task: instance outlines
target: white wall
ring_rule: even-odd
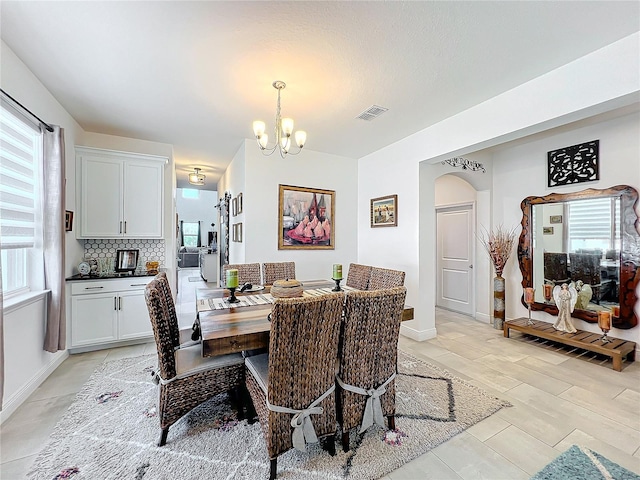
[[[238,193],[243,192],[243,213],[231,219],[231,223],[243,222],[244,235],[243,244],[231,244],[230,263],[241,262],[257,262],[296,261],[296,276],[301,279],[330,279],[333,263],[342,263],[347,269],[348,263],[357,261],[357,230],[356,226],[357,212],[357,160],[305,149],[299,156],[290,156],[283,159],[277,154],[265,157],[253,141],[247,139],[218,184],[220,195],[226,190],[235,197]],[[335,215],[333,227],[335,232],[335,250],[278,250],[278,197],[280,184],[331,190],[335,190]]]
[[[43,352],[45,319],[43,301],[39,301],[10,312],[4,316],[5,382],[2,422],[29,396],[46,377],[67,355],[66,351],[54,353]],[[66,210],[75,211],[75,163],[74,144],[82,140],[84,132],[78,124],[64,109],[33,74],[5,43],[0,42],[0,78],[3,90],[22,103],[48,123],[60,125],[64,130],[65,135],[66,199]],[[83,250],[82,244],[75,239],[75,232],[67,232],[65,237],[66,243],[65,252],[66,258],[81,258]],[[67,262],[65,266],[65,275],[72,275],[72,263]]]
[[[439,161],[450,157],[464,155],[563,125],[623,106],[637,102],[640,89],[640,33],[636,33],[423,130],[360,159],[358,171],[358,258],[363,264],[377,259],[379,251],[392,251],[391,263],[407,272],[408,301],[415,306],[415,321],[403,322],[402,333],[418,340],[435,336],[435,229],[434,181],[443,174]],[[517,173],[522,182],[514,194],[498,198],[490,192],[481,196],[493,202],[491,225],[512,222],[528,185],[536,185],[538,180],[532,173],[535,168],[520,161],[517,166],[501,163],[500,169]],[[371,235],[367,215],[370,198],[397,192],[399,196],[399,227],[386,229],[383,235]],[[435,165],[418,169],[418,165],[422,160]],[[514,265],[515,254],[506,266]],[[564,143],[548,149],[569,145]],[[506,218],[503,209],[510,213]]]
[[[239,193],[243,193],[243,212],[247,211],[248,202],[247,204],[245,179],[246,173],[246,161],[245,157],[246,141],[241,144],[232,161],[218,183],[218,187],[219,197],[223,197],[227,192],[231,194],[233,200]],[[232,204],[230,201],[229,210],[229,264],[250,262],[245,258],[246,244],[244,240],[247,236],[245,217],[244,213],[234,217],[232,213]],[[232,242],[232,226],[236,223],[243,223],[243,242]],[[220,261],[222,261],[223,250],[219,248],[220,256]],[[224,236],[222,230],[219,230],[220,237]],[[219,245],[221,245],[224,239],[220,238]],[[257,148],[255,144],[250,146]]]
[[[543,136],[537,135],[535,140],[496,152],[494,156],[494,197],[493,210],[494,220],[499,219],[507,225],[520,224],[522,217],[520,202],[527,196],[547,195],[552,192],[565,193],[578,191],[588,188],[600,189],[622,184],[631,186],[640,191],[640,114],[635,113],[614,119],[582,127],[565,128],[550,132]],[[546,156],[548,151],[597,139],[600,139],[600,180],[576,185],[550,188],[547,187]],[[507,281],[506,288],[506,318],[526,316],[527,311],[520,302],[522,278],[516,258],[509,261],[503,275]],[[612,329],[610,335],[640,343],[640,325],[628,330]],[[597,325],[574,319],[576,328],[595,332],[599,331]],[[543,312],[532,312],[532,317],[552,323],[555,318]],[[636,314],[640,316],[640,305],[636,302]],[[640,297],[640,287],[636,291]]]
[[[218,202],[218,195],[216,191],[198,189],[199,195],[198,199],[190,198],[185,198],[182,196],[183,188],[178,188],[176,194],[176,210],[179,220],[187,222],[192,222],[201,221],[201,244],[208,247],[208,236],[207,232],[211,231],[218,232],[218,210],[214,207]],[[216,223],[214,227],[210,227],[212,223]]]
[[[356,224],[358,195],[356,186],[357,172],[357,160],[304,149],[299,155],[283,159],[277,154],[264,158],[254,141],[246,140],[245,145],[246,165],[244,204],[246,262],[261,262],[292,261],[296,262],[296,276],[300,279],[327,279],[331,277],[333,263],[344,264],[345,272],[349,262],[355,262],[357,255],[357,231]],[[335,190],[335,216],[332,227],[335,233],[335,250],[278,250],[278,197],[280,184],[331,190]]]

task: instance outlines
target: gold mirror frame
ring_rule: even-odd
[[[543,197],[533,196],[525,198],[521,203],[522,215],[522,231],[519,239],[518,252],[518,258],[523,279],[522,287],[534,287],[533,282],[532,207],[535,205],[601,197],[620,197],[621,238],[620,261],[620,282],[619,293],[620,317],[613,317],[613,326],[622,329],[629,329],[634,327],[639,323],[634,308],[637,298],[635,293],[637,285],[640,281],[640,219],[636,213],[635,207],[638,201],[638,192],[632,187],[625,185],[620,185],[605,189],[588,189],[577,192],[564,194],[553,193]],[[589,310],[583,310],[575,309],[571,316],[593,323],[597,323],[597,312]],[[537,302],[532,304],[531,310],[544,311],[552,315],[558,315],[558,310],[555,305]],[[523,295],[521,299],[523,305],[527,307]]]

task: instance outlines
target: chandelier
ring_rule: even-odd
[[[295,152],[290,151],[292,141],[291,136],[293,132],[294,119],[288,118],[281,118],[281,107],[280,103],[281,91],[287,85],[281,81],[274,81],[272,85],[278,91],[276,117],[275,122],[275,143],[272,147],[268,147],[268,134],[265,134],[265,123],[259,120],[253,122],[253,129],[258,144],[264,156],[272,155],[277,149],[283,159],[287,154],[296,155],[300,153],[306,141],[306,132],[302,131],[296,131],[294,136],[298,150]]]
[[[441,162],[442,164],[446,164],[450,165],[454,167],[460,167],[464,170],[479,171],[486,172],[486,170],[482,163],[475,161],[470,160],[463,157],[453,157],[455,158],[448,159]]]
[[[201,185],[201,186],[205,185],[204,179],[205,181],[206,176],[203,174],[199,173],[201,169],[199,168],[194,168],[194,172],[190,173],[188,176],[189,183],[193,185]]]

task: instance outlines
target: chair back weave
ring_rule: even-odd
[[[338,375],[344,383],[368,390],[377,388],[390,378],[397,370],[397,349],[400,325],[406,296],[406,287],[398,287],[390,289],[369,291],[349,291],[346,296],[345,311]],[[339,389],[338,402],[342,418],[338,419],[345,430],[361,424],[367,397],[348,391]],[[395,384],[393,380],[386,387],[386,392],[380,397],[384,415],[393,415],[395,411]]]
[[[302,409],[306,408],[334,385],[339,333],[344,300],[344,293],[334,293],[319,297],[278,299],[274,303],[272,314],[269,350],[268,390],[268,401],[273,405],[295,409]],[[290,449],[292,445],[291,430],[291,415],[271,412],[271,418],[269,422],[268,451],[271,456]],[[317,437],[336,432],[335,397],[333,393],[320,403],[324,413],[312,416]]]
[[[263,263],[263,269],[264,283],[267,285],[272,285],[277,280],[283,280],[294,279],[296,278],[295,267],[295,262],[278,262],[274,263]]]
[[[386,289],[403,286],[405,277],[405,272],[401,271],[376,267],[372,267],[371,272],[371,276],[369,281],[368,290],[373,290]]]
[[[361,290],[367,290],[369,285],[369,279],[370,281],[372,267],[367,265],[363,265],[352,263],[350,263],[346,283],[347,286]]]
[[[260,263],[246,263],[244,264],[228,264],[223,266],[223,282],[226,282],[226,274],[227,270],[234,269],[238,269],[238,282],[241,287],[245,283],[250,283],[254,285],[262,284],[261,275]]]
[[[179,324],[169,281],[165,272],[161,272],[153,278],[157,280],[167,308],[169,316],[169,327],[172,343],[174,348],[180,346],[180,337]]]
[[[162,379],[169,379],[176,376],[176,370],[174,350],[174,341],[172,335],[172,331],[169,310],[159,281],[154,279],[145,287],[145,298],[153,330],[157,348],[158,362],[158,366]]]

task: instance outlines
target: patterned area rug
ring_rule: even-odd
[[[156,356],[149,355],[105,363],[97,369],[55,429],[49,442],[35,460],[28,479],[134,479],[138,480],[173,479],[268,479],[269,462],[259,422],[249,425],[246,421],[238,421],[225,393],[193,410],[170,428],[167,444],[160,448],[156,446],[160,431],[156,410],[157,391],[149,376],[156,364]],[[336,455],[332,457],[317,445],[312,445],[306,454],[293,450],[278,457],[278,479],[378,479],[438,445],[509,404],[496,398],[452,375],[405,353],[399,351],[399,374],[396,379],[397,400],[396,431],[387,431],[374,426],[358,438],[354,430],[355,446],[347,453],[342,452],[339,431],[336,437]]]
[[[595,452],[585,447],[574,445],[555,459],[530,479],[533,480],[622,480],[640,480],[640,476],[635,474]]]

